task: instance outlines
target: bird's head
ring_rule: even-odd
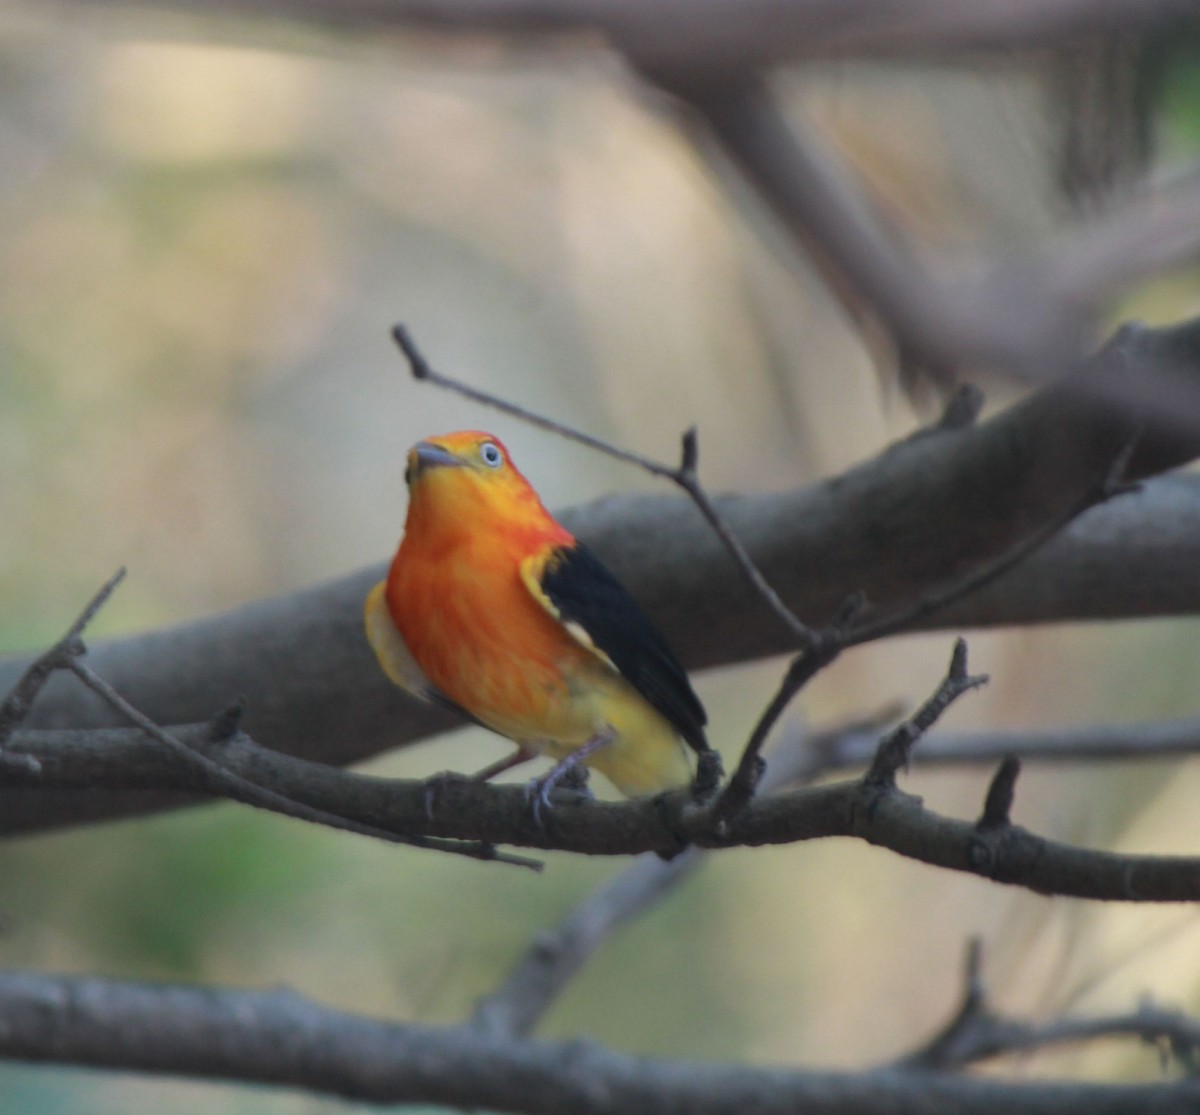
[[[531,485],[513,464],[506,448],[494,435],[480,431],[462,431],[424,439],[409,450],[405,475],[409,490],[408,533],[416,529],[431,531],[489,525],[535,526],[553,522]]]

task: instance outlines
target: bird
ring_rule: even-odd
[[[404,533],[385,579],[371,589],[364,604],[365,633],[383,671],[396,685],[429,702],[449,708],[517,743],[516,751],[473,776],[484,780],[540,754],[557,761],[547,776],[530,783],[547,806],[552,785],[580,763],[600,772],[627,798],[654,795],[690,783],[696,755],[713,754],[705,737],[706,713],[682,666],[645,612],[603,563],[549,513],[500,440],[486,431],[466,430],[420,440],[407,453],[405,476],[409,497]]]

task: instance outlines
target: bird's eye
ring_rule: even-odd
[[[484,442],[480,448],[480,455],[484,463],[492,468],[499,468],[503,462],[503,456],[498,446],[492,442]]]

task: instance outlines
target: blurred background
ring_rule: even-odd
[[[867,352],[808,268],[700,155],[672,114],[610,57],[446,47],[419,37],[348,38],[280,26],[0,7],[0,650],[35,649],[54,639],[116,565],[131,571],[94,634],[155,627],[293,589],[388,557],[404,523],[403,450],[421,435],[480,425],[501,435],[552,508],[653,484],[646,476],[409,380],[388,333],[402,319],[437,367],[638,450],[671,458],[683,427],[700,424],[703,477],[714,490],[794,487],[849,466],[926,420],[872,364]],[[1131,909],[1046,899],[923,867],[853,842],[826,842],[716,856],[680,892],[601,951],[548,1018],[545,1035],[583,1035],[649,1054],[854,1067],[899,1055],[945,1019],[956,1003],[967,937],[983,936],[986,974],[1002,1007],[1028,1014],[1131,1009],[1142,994],[1200,1009],[1200,918],[1189,908]],[[389,847],[227,805],[0,845],[0,961],[4,966],[257,987],[286,985],[331,1005],[402,1019],[451,1023],[493,986],[532,935],[623,864],[553,856],[544,875]],[[956,68],[826,64],[780,77],[779,87],[922,243],[963,254],[1036,245],[1065,220],[1052,72],[1016,61]],[[952,710],[948,726],[1037,726],[1196,712],[1197,623],[1177,621],[974,635],[971,664],[994,680]],[[1200,763],[1025,771],[1015,819],[1050,836],[1116,849],[1200,854]],[[334,1112],[354,1106],[283,1093],[3,1065],[3,1112]],[[941,677],[952,641],[944,634],[855,650],[810,688],[796,712],[817,724],[926,696]],[[1164,63],[1155,175],[1200,150],[1200,53],[1185,44]],[[778,677],[780,662],[701,675],[716,744],[733,757]],[[477,767],[501,754],[495,738],[470,731],[378,760],[371,769],[401,777]],[[1156,1072],[1156,1053],[1121,1045],[1030,1058],[1019,1070],[1109,1077]],[[1200,275],[1181,273],[1136,292],[1112,317],[1167,321],[1200,312]],[[990,771],[914,774],[906,784],[935,807],[965,817],[977,811]],[[989,384],[993,406],[1013,396],[1003,384]]]

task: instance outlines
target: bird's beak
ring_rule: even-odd
[[[459,459],[447,450],[433,442],[420,441],[409,451],[407,475],[410,479],[431,468],[440,467],[458,467],[461,463]]]

